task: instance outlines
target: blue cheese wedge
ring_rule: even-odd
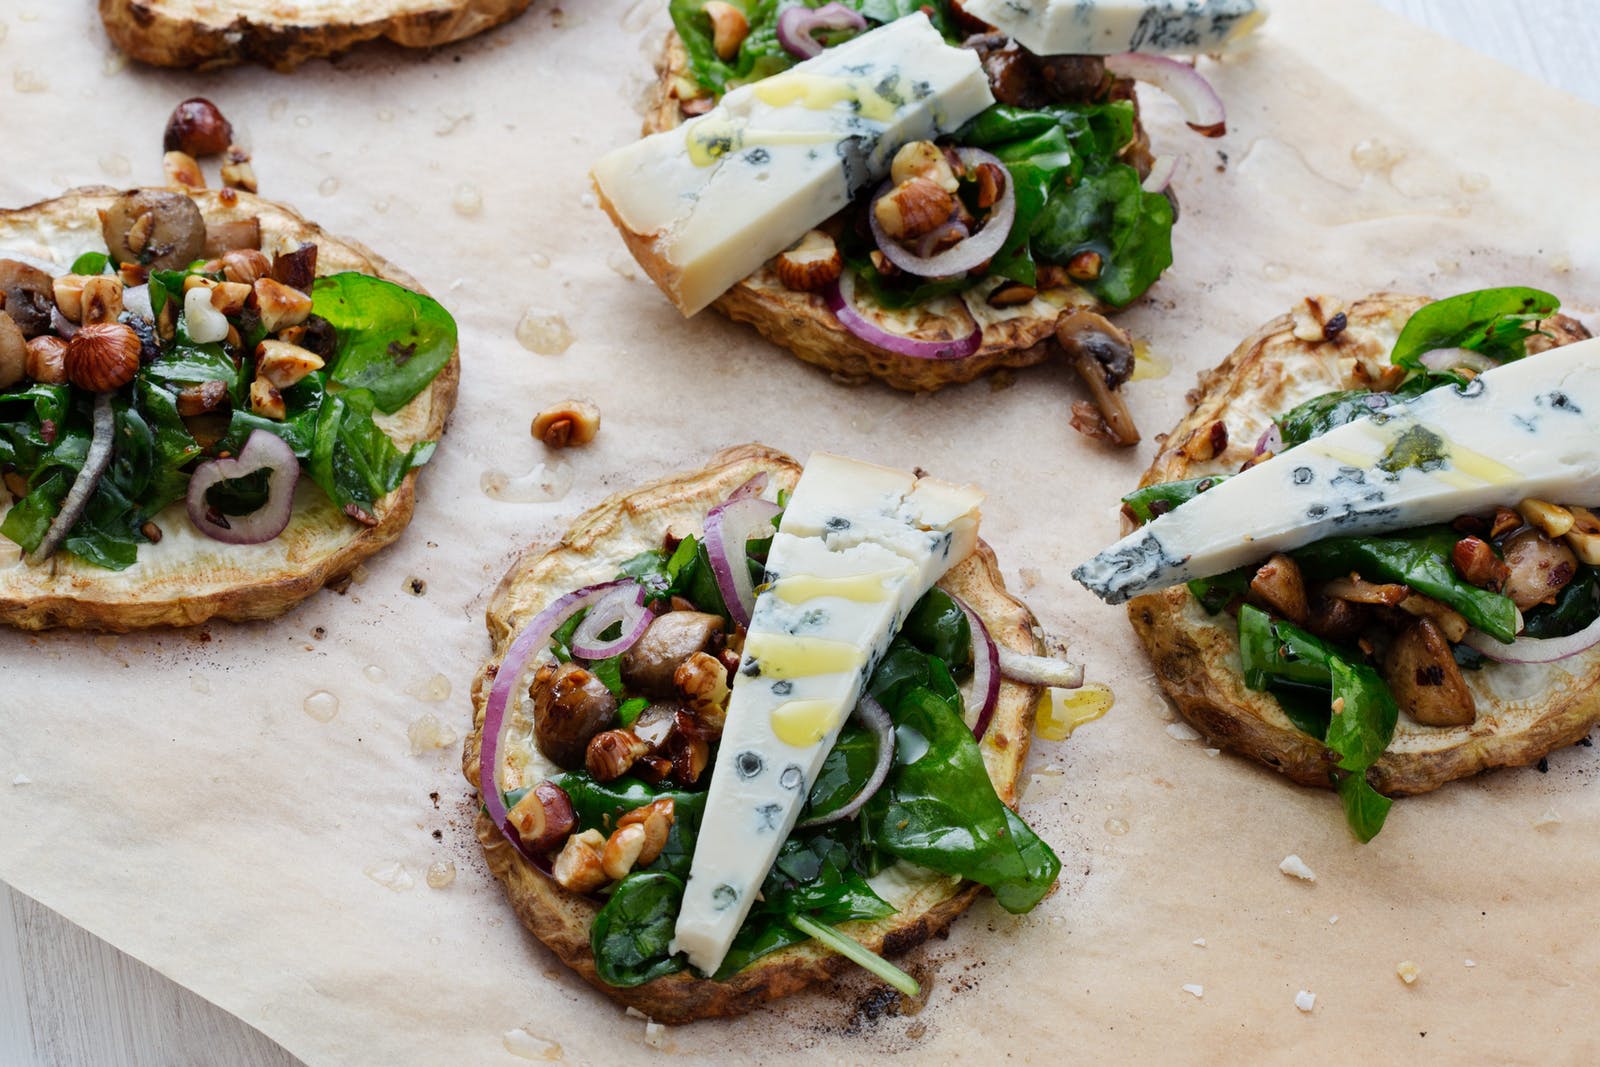
[[[1134,532],[1073,571],[1079,581],[1110,604],[1190,579],[1212,576],[1330,536],[1368,534],[1440,522],[1529,498],[1588,504],[1600,498],[1600,338],[1566,346],[1492,369],[1463,387],[1445,387],[1347,424],[1234,476]]]
[[[767,570],[746,636],[673,943],[701,972],[712,973],[720,966],[780,848],[792,830],[823,761],[860,698],[864,686],[912,606],[949,568],[971,554],[977,539],[979,491],[819,453],[808,461],[768,553]]]
[[[695,313],[845,206],[858,193],[886,175],[894,153],[906,143],[951,132],[994,102],[976,52],[949,46],[922,13],[884,25],[779,74],[729,91],[711,112],[607,154],[592,169],[597,194],[643,268],[686,316]]]
[[[968,14],[999,28],[1035,55],[1107,55],[1128,52],[1146,52],[1187,55],[1228,51],[1265,19],[1268,11],[1265,0],[965,0],[963,8]]]

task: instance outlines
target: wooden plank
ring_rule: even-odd
[[[20,1065],[33,1064],[36,1059],[28,1008],[28,987],[23,970],[20,944],[12,907],[13,892],[0,882],[0,1063]]]

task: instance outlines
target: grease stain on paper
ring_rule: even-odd
[[[1147,342],[1140,340],[1134,343],[1135,366],[1130,380],[1135,381],[1159,379],[1168,375],[1172,368],[1172,361],[1151,351]]]
[[[528,351],[542,355],[558,355],[567,350],[576,338],[561,313],[531,307],[522,316],[516,327],[515,333],[517,341]]]
[[[1035,732],[1042,739],[1054,741],[1066,740],[1078,727],[1105,716],[1114,705],[1115,695],[1109,687],[1102,683],[1088,683],[1077,689],[1049,688],[1041,698],[1036,715]]]
[[[575,474],[570,464],[559,461],[539,462],[526,474],[514,476],[497,469],[486,470],[480,476],[480,488],[485,495],[497,501],[516,503],[541,503],[562,500],[573,485]]]
[[[377,883],[394,892],[403,892],[413,887],[414,879],[410,872],[398,861],[389,861],[368,866],[363,873]]]
[[[564,1060],[564,1054],[561,1044],[532,1033],[525,1028],[518,1028],[504,1033],[502,1040],[503,1047],[512,1054],[524,1060],[554,1062]]]
[[[1351,146],[1350,157],[1361,177],[1353,187],[1314,168],[1300,148],[1269,136],[1253,141],[1235,168],[1240,176],[1292,203],[1303,217],[1325,225],[1336,226],[1402,216],[1427,215],[1456,218],[1468,215],[1472,209],[1466,195],[1441,192],[1412,193],[1402,190],[1395,180],[1395,168],[1406,159],[1406,152],[1374,137]],[[1460,179],[1457,184],[1463,193],[1469,195],[1487,187],[1487,179],[1479,175]]]
[[[340,703],[337,696],[326,690],[319,689],[308,695],[303,702],[303,709],[308,716],[319,722],[328,723],[338,714]]]

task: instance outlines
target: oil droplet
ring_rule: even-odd
[[[127,157],[121,154],[113,153],[101,157],[98,162],[101,169],[107,176],[115,178],[123,178],[131,173],[131,164]]]
[[[1089,683],[1077,689],[1048,688],[1038,704],[1035,732],[1042,739],[1055,741],[1066,740],[1078,727],[1102,717],[1112,708],[1115,698],[1110,688],[1102,683]]]
[[[293,122],[296,127],[303,128],[309,128],[312,124],[312,120],[310,116],[305,114],[299,114],[294,117]]]
[[[427,869],[425,879],[428,886],[434,889],[444,889],[453,883],[457,874],[457,870],[453,861],[446,860],[433,862]]]
[[[625,11],[620,22],[621,28],[627,33],[634,33],[644,30],[660,6],[660,0],[637,0]]]
[[[330,197],[337,193],[340,187],[340,182],[338,178],[330,176],[321,181],[318,186],[318,192],[323,196]]]
[[[330,721],[337,715],[339,708],[339,700],[335,695],[325,690],[317,690],[306,697],[303,702],[303,708],[306,714],[317,721],[326,723]]]
[[[545,1038],[534,1035],[523,1027],[506,1032],[503,1036],[503,1047],[513,1055],[526,1060],[559,1061],[565,1057],[560,1044]]]
[[[543,269],[548,268],[551,264],[551,259],[546,255],[536,250],[528,253],[526,258],[530,266],[539,269]]]
[[[494,500],[516,503],[539,503],[556,501],[564,498],[573,483],[575,475],[572,466],[564,461],[540,462],[527,475],[515,476],[493,469],[484,471],[480,477],[480,487],[484,494]]]
[[[516,339],[526,349],[540,355],[557,355],[568,349],[573,342],[574,336],[563,316],[556,312],[530,308],[523,315],[516,328]]]
[[[1128,822],[1120,818],[1113,817],[1106,820],[1103,826],[1107,832],[1115,836],[1122,836],[1129,832],[1130,827]]]
[[[408,695],[420,700],[431,702],[438,702],[447,699],[451,692],[451,684],[448,678],[439,672],[414,685],[407,690]]]
[[[14,87],[18,93],[34,93],[47,91],[49,87],[48,81],[40,74],[30,67],[20,67],[14,72],[13,81]]]
[[[452,201],[452,206],[457,213],[463,216],[476,216],[482,212],[482,194],[476,186],[470,183],[463,183],[457,186]]]
[[[378,665],[372,664],[363,668],[363,673],[368,680],[374,684],[381,683],[386,677],[386,672]]]
[[[1288,267],[1283,264],[1275,262],[1268,262],[1262,266],[1262,276],[1267,280],[1273,282],[1282,281],[1287,277],[1289,272]]]
[[[1145,341],[1136,341],[1134,346],[1135,366],[1130,379],[1134,381],[1157,379],[1164,377],[1172,370],[1172,364],[1170,360],[1152,353]]]
[[[370,573],[365,564],[358,564],[351,572],[351,580],[356,584],[364,584],[368,579]]]
[[[1398,152],[1382,141],[1375,139],[1364,139],[1356,144],[1351,150],[1350,156],[1354,164],[1363,171],[1376,172],[1389,170],[1402,159],[1403,153]]]
[[[614,251],[607,258],[607,264],[610,269],[624,279],[633,280],[637,278],[636,264],[632,257],[623,252]]]
[[[106,77],[112,77],[120,73],[127,67],[128,59],[123,53],[114,51],[107,55],[102,66],[102,74]]]
[[[420,756],[430,750],[443,749],[453,745],[458,735],[454,728],[431,713],[426,713],[412,723],[407,732],[410,743],[410,751],[413,756]]]
[[[414,884],[414,878],[404,866],[396,860],[366,867],[363,872],[375,882],[395,892],[409,890]]]
[[[395,114],[393,110],[387,107],[377,108],[376,116],[380,122],[389,122],[393,121]]]
[[[196,693],[204,695],[210,693],[212,688],[208,678],[202,675],[197,674],[190,677],[190,684],[191,690]]]
[[[1447,258],[1441,258],[1436,261],[1436,264],[1441,273],[1448,274],[1454,274],[1458,272],[1460,268],[1460,264],[1458,260]]]

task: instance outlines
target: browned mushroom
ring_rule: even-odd
[[[1280,553],[1273,556],[1257,570],[1250,583],[1250,601],[1298,625],[1304,625],[1308,619],[1309,608],[1305,584],[1300,568],[1289,556]]]
[[[204,254],[209,258],[220,258],[232,252],[259,250],[261,241],[261,227],[259,217],[253,217],[206,224]]]
[[[1455,726],[1471,724],[1475,718],[1475,700],[1442,632],[1429,618],[1419,618],[1401,632],[1391,645],[1385,658],[1384,674],[1398,703],[1420,723],[1431,726]]]
[[[1525,611],[1556,596],[1571,582],[1577,572],[1577,558],[1566,544],[1552,540],[1536,529],[1529,528],[1512,535],[1502,545],[1504,560],[1509,572],[1500,592],[1512,599],[1519,610]]]
[[[119,196],[102,215],[102,233],[111,254],[116,263],[138,263],[155,270],[181,269],[203,255],[206,239],[206,223],[199,209],[187,194],[164,189],[138,189]]]
[[[22,380],[26,376],[28,364],[28,348],[23,332],[7,312],[0,310],[0,389],[8,388]]]
[[[51,326],[51,311],[54,306],[53,279],[46,271],[16,260],[0,259],[0,306],[15,322],[27,340],[50,332]]]
[[[1099,414],[1099,426],[1095,426],[1091,414],[1075,404],[1072,422],[1075,429],[1125,447],[1138,443],[1140,436],[1131,414],[1117,389],[1133,374],[1135,359],[1131,338],[1103,316],[1091,311],[1080,309],[1064,314],[1056,325],[1055,337],[1070,363],[1088,386]]]
[[[1332,641],[1348,641],[1354,639],[1367,625],[1370,610],[1367,606],[1351,601],[1318,595],[1311,603],[1305,625],[1308,630],[1317,636]]]
[[[691,656],[706,649],[723,630],[724,622],[720,616],[691,611],[672,611],[656,617],[638,641],[622,655],[622,677],[628,685],[658,699],[673,700],[679,695],[674,680],[678,667]]]
[[[1320,591],[1326,598],[1349,601],[1353,603],[1388,606],[1397,606],[1412,594],[1406,585],[1391,583],[1378,584],[1369,582],[1353,573],[1348,577],[1329,580]]]
[[[1449,641],[1457,644],[1464,639],[1470,627],[1468,620],[1458,612],[1437,600],[1420,594],[1413,593],[1400,602],[1398,607],[1409,615],[1431,620]]]
[[[552,761],[566,769],[574,769],[584,765],[586,751],[592,738],[613,724],[617,710],[617,701],[601,680],[577,664],[566,663],[541,666],[529,688],[534,702],[534,720],[535,736],[539,749]]]

